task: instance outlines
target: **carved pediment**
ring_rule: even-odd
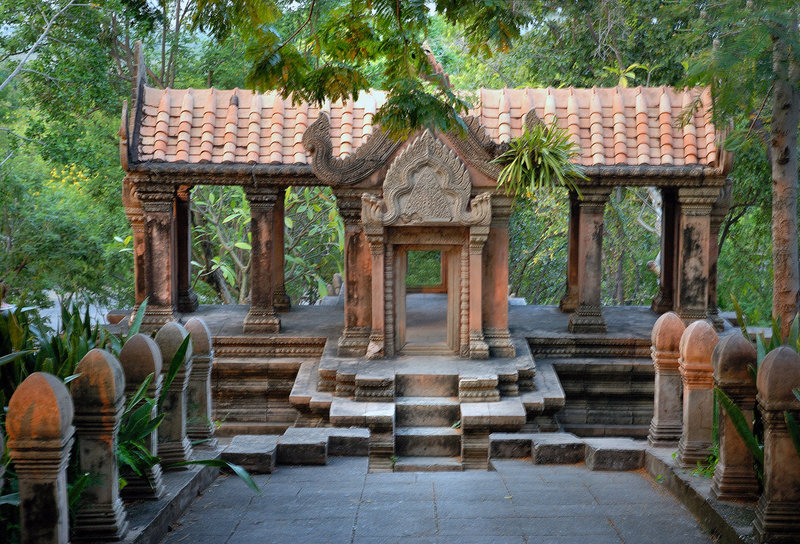
[[[491,194],[485,193],[470,200],[472,186],[470,176],[464,164],[452,150],[426,130],[398,155],[388,170],[383,186],[383,199],[366,194],[362,198],[362,218],[366,225],[488,225],[491,218]]]

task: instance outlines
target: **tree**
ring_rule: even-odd
[[[685,35],[687,40],[711,40],[706,49],[691,59],[687,84],[711,84],[714,101],[713,113],[717,126],[735,126],[725,145],[732,149],[741,148],[744,141],[753,139],[763,144],[769,158],[772,181],[772,244],[773,278],[772,316],[781,320],[782,334],[788,336],[792,320],[800,308],[800,273],[798,267],[797,193],[798,173],[797,153],[798,123],[800,119],[800,34],[798,30],[798,5],[778,0],[764,0],[759,2],[747,1],[722,2],[702,14]],[[685,4],[678,9],[689,9]]]

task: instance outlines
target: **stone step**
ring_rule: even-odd
[[[252,473],[270,473],[274,470],[277,457],[278,435],[239,435],[233,437],[230,443],[223,451],[221,455],[222,460],[239,465]]]
[[[569,433],[555,432],[557,433],[491,433],[490,438],[490,457],[495,458],[531,458],[534,464],[571,464],[583,462],[585,454],[585,443],[583,439]]]
[[[398,427],[395,431],[395,450],[397,456],[428,457],[454,457],[461,454],[461,434],[460,430],[447,427]]]
[[[325,337],[294,337],[282,334],[270,335],[214,336],[213,341],[213,346],[217,357],[263,358],[268,357],[302,358],[306,357],[319,358],[322,354],[326,341]]]
[[[585,440],[586,446],[585,453],[587,469],[598,471],[602,470],[617,471],[636,470],[644,466],[645,452],[647,445],[646,441],[639,441],[626,438],[594,438]]]
[[[328,455],[335,456],[368,456],[370,431],[364,428],[304,428],[294,427],[287,430],[278,440],[278,463],[283,464],[326,464]]]
[[[407,457],[398,458],[394,464],[393,468],[395,472],[447,472],[451,471],[456,472],[463,471],[463,466],[459,457]]]
[[[455,398],[441,397],[401,397],[395,399],[396,415],[396,425],[402,427],[447,427],[452,425],[460,419],[460,408],[459,403]]]
[[[458,374],[411,374],[397,373],[395,377],[395,395],[399,397],[454,397],[458,395],[458,386],[459,378]]]

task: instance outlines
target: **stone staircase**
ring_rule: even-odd
[[[394,401],[395,407],[396,425],[394,433],[395,441],[395,471],[450,470],[462,470],[461,453],[460,404],[458,398],[458,375],[412,374],[400,374],[395,377],[396,396]]]

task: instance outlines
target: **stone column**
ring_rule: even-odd
[[[147,296],[145,251],[146,251],[144,218],[142,204],[136,195],[134,189],[134,182],[127,176],[123,179],[122,200],[125,213],[132,230],[134,269],[134,299],[136,309],[142,303]]]
[[[704,462],[709,454],[712,443],[713,409],[713,369],[711,361],[713,351],[719,340],[716,332],[711,325],[703,320],[699,320],[688,326],[681,337],[679,349],[680,353],[679,365],[683,386],[682,432],[678,446],[678,463],[684,467],[695,467],[698,461]]]
[[[720,331],[724,330],[724,321],[719,315],[719,309],[717,303],[717,290],[719,247],[719,236],[721,226],[729,210],[732,203],[732,183],[730,179],[726,179],[725,184],[721,189],[717,200],[711,210],[710,222],[709,273],[708,300],[708,317],[714,326],[716,330]]]
[[[9,455],[13,459],[18,478],[20,501],[21,544],[65,544],[69,542],[69,520],[66,472],[74,436],[72,401],[66,387],[61,380],[51,374],[36,372],[26,378],[10,398],[6,421]]]
[[[483,334],[491,355],[495,357],[514,357],[515,349],[511,341],[508,326],[508,301],[509,291],[508,272],[509,250],[509,231],[508,226],[513,200],[505,195],[492,195],[492,221],[484,251],[483,276]]]
[[[673,312],[668,312],[659,317],[653,328],[651,336],[651,355],[655,370],[654,401],[654,415],[651,421],[648,442],[653,447],[672,446],[678,443],[682,432],[682,386],[679,368],[679,345],[685,327],[681,319]]]
[[[489,350],[483,334],[483,308],[482,304],[483,276],[483,248],[488,237],[490,226],[472,226],[470,230],[469,253],[469,353],[470,359],[489,359]]]
[[[246,188],[246,193],[251,209],[251,276],[250,309],[244,320],[243,327],[245,333],[257,332],[276,333],[280,331],[280,321],[276,314],[273,304],[273,250],[274,210],[277,197],[277,189],[273,187],[266,188]]]
[[[383,227],[366,232],[366,238],[370,248],[372,273],[371,278],[371,330],[366,355],[368,359],[380,358],[384,357],[386,340],[385,327],[385,298],[384,294],[385,260],[385,252]]]
[[[579,287],[578,283],[580,275],[578,266],[579,228],[579,199],[576,192],[570,190],[569,195],[569,215],[568,234],[567,257],[567,267],[566,286],[565,293],[561,299],[559,305],[560,312],[571,313],[577,309],[579,296]]]
[[[285,189],[279,189],[277,194],[276,199],[273,217],[273,264],[272,268],[273,276],[273,304],[276,311],[281,312],[288,312],[291,306],[290,299],[287,294],[285,288],[285,278],[284,274],[285,264],[285,249],[284,245],[285,225]]]
[[[5,465],[0,463],[0,490],[2,490],[4,482]],[[5,443],[2,431],[0,432],[0,452],[5,452]]]
[[[136,195],[142,202],[145,231],[145,283],[148,300],[147,309],[142,324],[144,330],[152,330],[174,319],[177,283],[174,246],[175,234],[175,224],[173,220],[174,198],[175,193],[173,185],[142,184],[137,186]]]
[[[602,246],[603,232],[604,210],[610,194],[610,187],[580,187],[581,199],[578,204],[579,211],[578,258],[578,270],[579,302],[575,312],[571,314],[569,322],[569,331],[575,333],[587,333],[606,332],[606,324],[601,311]]]
[[[191,230],[191,188],[187,186],[179,186],[177,190],[174,209],[176,228],[176,253],[177,263],[176,267],[177,277],[177,311],[190,313],[196,311],[198,304],[198,299],[191,286],[191,277],[192,273],[191,262],[192,253],[191,248],[192,243]]]
[[[661,239],[661,257],[658,293],[652,302],[651,309],[656,313],[661,314],[674,310],[674,293],[675,289],[677,260],[676,255],[678,234],[678,223],[679,207],[677,199],[677,190],[672,187],[661,188],[662,198]]]
[[[720,403],[718,424],[719,442],[719,459],[714,472],[711,489],[712,496],[720,500],[732,501],[739,500],[752,500],[758,497],[759,485],[754,469],[754,458],[734,427],[730,417]],[[713,352],[712,359],[715,386],[724,392],[742,411],[749,424],[753,420],[756,392],[748,367],[756,367],[756,352],[752,343],[741,334],[734,333],[723,337]]]
[[[214,353],[211,333],[204,321],[197,318],[192,318],[187,321],[185,327],[192,339],[192,369],[188,384],[188,409],[187,434],[193,440],[203,440],[203,445],[211,447],[216,445],[216,441],[212,440],[215,430],[212,413],[211,388],[211,373]]]
[[[364,191],[346,191],[336,190],[337,206],[344,222],[345,230],[344,261],[345,269],[344,292],[344,327],[342,335],[338,341],[338,356],[363,356],[369,343],[372,315],[372,272],[370,248],[361,223],[361,195]]]
[[[122,367],[117,359],[105,350],[93,349],[81,359],[74,372],[79,376],[70,384],[75,410],[74,421],[78,440],[80,471],[91,475],[91,479],[84,492],[82,506],[75,516],[74,541],[114,541],[123,539],[128,527],[125,510],[119,495],[119,475],[116,452],[117,438],[125,401],[125,381]]]
[[[800,356],[791,348],[783,346],[769,352],[760,366],[757,377],[758,405],[764,424],[764,489],[757,506],[754,524],[756,537],[759,542],[780,543],[800,543],[800,463],[800,457],[794,448],[788,431],[784,412],[788,411],[800,419],[800,402],[793,396],[792,389],[800,386]]]
[[[119,359],[125,375],[126,387],[126,396],[130,399],[138,390],[149,374],[153,376],[147,389],[146,395],[151,399],[157,399],[161,393],[162,375],[162,358],[160,349],[153,339],[143,334],[137,334],[128,338],[120,353]],[[156,500],[162,497],[165,491],[163,481],[161,465],[156,463],[140,476],[130,471],[123,471],[123,476],[127,483],[121,491],[122,497],[126,500]],[[145,441],[145,445],[153,456],[158,456],[158,429],[155,429]],[[155,419],[158,413],[154,404],[151,413],[151,419]]]
[[[186,432],[186,427],[188,407],[187,389],[192,369],[192,348],[190,343],[183,364],[171,384],[165,384],[167,391],[164,403],[160,410],[165,416],[159,428],[158,443],[158,451],[164,470],[170,470],[169,464],[188,461],[193,453],[192,448]],[[162,370],[165,377],[168,372],[170,363],[173,359],[179,347],[188,334],[185,328],[176,322],[171,322],[164,325],[156,335],[155,340],[160,350],[164,363]]]
[[[686,323],[699,319],[706,319],[708,312],[708,296],[710,261],[710,219],[711,209],[719,194],[719,187],[701,187],[697,188],[679,188],[678,197],[680,206],[679,233],[677,256],[677,279],[675,301],[675,311]]]

